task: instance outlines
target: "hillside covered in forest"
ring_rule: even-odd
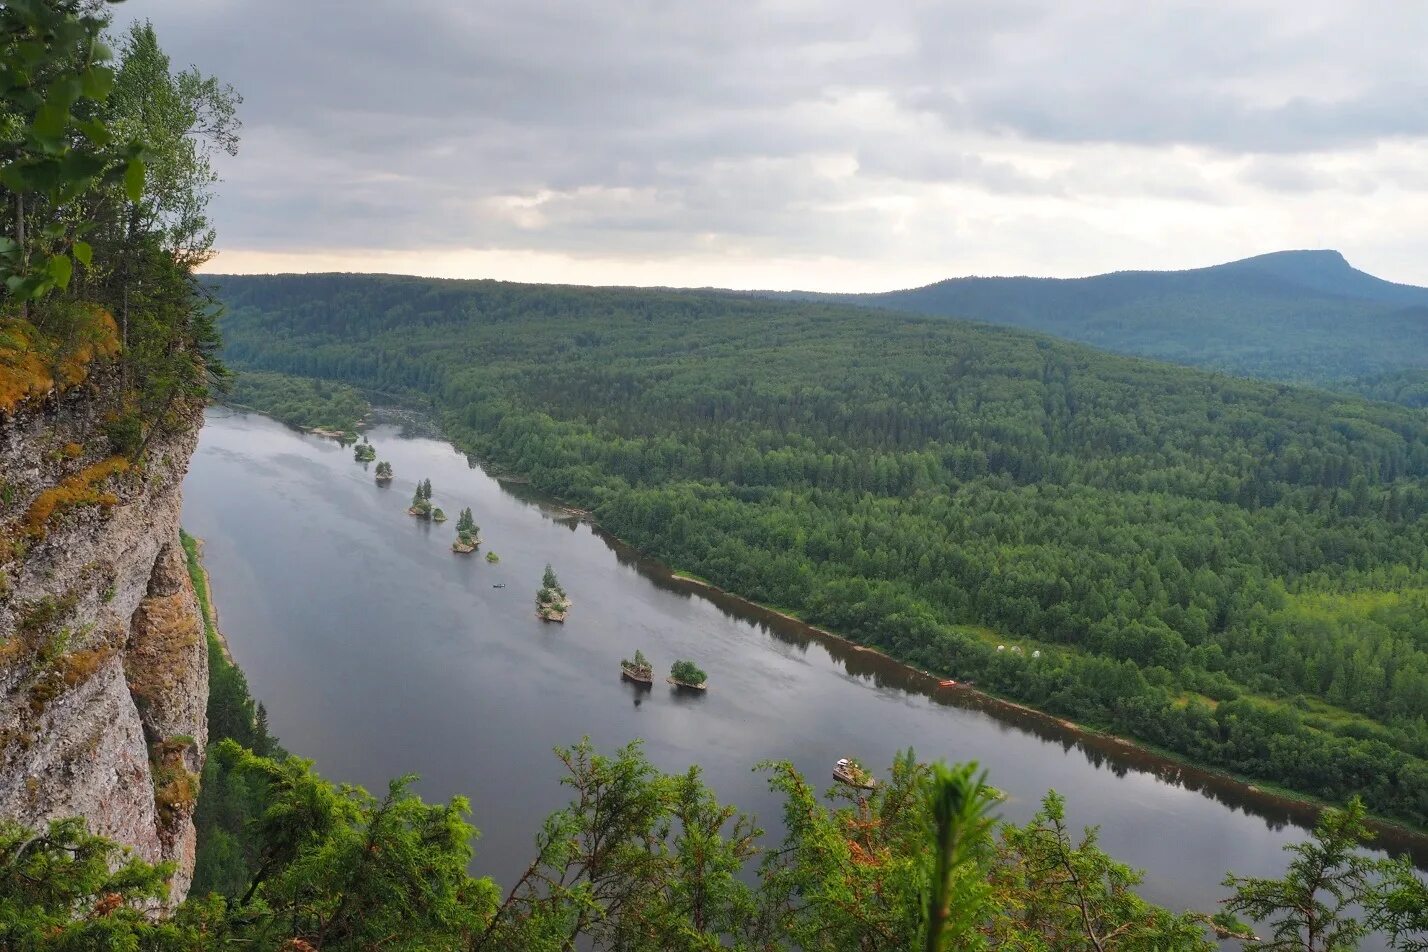
[[[1428,288],[1391,283],[1355,269],[1335,250],[1277,252],[1210,267],[1179,271],[1125,271],[1074,279],[1019,277],[962,277],[912,289],[872,294],[832,295],[798,292],[787,297],[833,301],[1029,328],[1117,352],[1146,356],[1253,377],[1318,384],[1418,406],[1428,405]]]
[[[1419,622],[1428,603],[1428,423],[1407,408],[1110,355],[1018,331],[840,306],[681,292],[570,288],[377,276],[219,277],[227,358],[235,365],[429,397],[454,440],[476,454],[594,512],[605,527],[674,566],[927,668],[1237,773],[1335,801],[1360,792],[1374,811],[1418,825],[1428,823],[1428,653]]]

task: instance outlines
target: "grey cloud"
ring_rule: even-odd
[[[1029,170],[996,154],[997,150],[1099,144],[1152,150],[1180,145],[1232,153],[1275,153],[1292,163],[1299,154],[1428,135],[1428,100],[1417,68],[1424,23],[1406,5],[1252,2],[1211,8],[1189,4],[1002,2],[776,2],[743,4],[571,3],[507,0],[129,0],[117,16],[151,18],[173,56],[232,82],[245,95],[243,152],[221,167],[226,180],[214,212],[224,244],[252,248],[462,246],[652,254],[703,247],[712,235],[758,249],[853,255],[873,247],[888,222],[863,199],[946,182],[996,195],[1094,201],[1109,195],[1158,197],[1213,204],[1224,199],[1210,183],[1182,173],[1169,151],[1136,156],[1138,167]],[[1313,176],[1265,166],[1240,181],[1266,189],[1317,188]],[[824,174],[819,163],[843,157],[851,164],[846,176]],[[511,199],[533,203],[525,216],[501,213]]]

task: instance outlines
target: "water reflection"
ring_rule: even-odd
[[[1085,732],[1063,720],[959,686],[942,687],[937,677],[907,666],[875,650],[853,644],[817,628],[674,573],[596,526],[591,531],[605,542],[620,563],[633,568],[659,588],[689,599],[702,599],[718,607],[728,620],[754,622],[761,632],[802,652],[816,643],[843,667],[848,676],[867,682],[882,690],[895,690],[926,697],[935,704],[982,712],[1044,741],[1059,745],[1064,752],[1079,752],[1090,765],[1122,779],[1134,771],[1202,795],[1236,811],[1261,818],[1268,830],[1278,832],[1290,827],[1311,830],[1319,812],[1317,806],[1270,794],[1227,776],[1180,763],[1112,737]],[[1371,823],[1377,837],[1375,844],[1393,856],[1409,856],[1419,868],[1428,868],[1428,838],[1394,825]],[[535,501],[540,496],[527,486],[523,497]]]

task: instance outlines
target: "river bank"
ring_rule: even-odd
[[[886,652],[809,623],[795,615],[748,599],[698,576],[667,566],[600,526],[594,513],[536,489],[528,478],[501,473],[496,479],[520,487],[521,495],[540,500],[555,516],[583,521],[636,556],[650,569],[664,575],[669,581],[768,618],[776,618],[800,628],[827,645],[841,645],[845,651],[876,657],[899,667],[919,682],[921,692],[932,698],[971,707],[997,715],[1035,721],[1067,737],[1096,745],[1108,752],[1118,747],[1133,758],[1136,768],[1161,774],[1176,773],[1209,789],[1220,790],[1294,816],[1296,822],[1311,828],[1324,808],[1342,806],[1268,781],[1222,770],[1152,744],[1094,726],[1079,723],[964,683],[944,687],[940,682],[955,675],[942,676],[917,668]],[[1428,865],[1428,831],[1386,817],[1371,815],[1368,822],[1388,850],[1396,855],[1411,855],[1419,865]],[[480,460],[448,437],[443,437],[460,451]]]
[[[807,776],[826,779],[834,761],[851,756],[879,774],[910,746],[923,761],[978,762],[1007,797],[997,811],[1008,822],[1027,823],[1051,788],[1065,797],[1070,827],[1099,826],[1103,849],[1146,874],[1142,895],[1172,908],[1214,909],[1226,872],[1265,877],[1283,872],[1283,847],[1303,840],[1313,816],[1105,738],[1079,735],[1044,717],[933,687],[926,677],[873,651],[818,636],[798,623],[682,581],[585,521],[575,520],[520,487],[506,487],[444,442],[381,425],[370,436],[398,471],[397,493],[378,487],[342,447],[258,416],[211,410],[185,488],[184,525],[207,540],[204,550],[230,647],[287,748],[316,759],[326,777],[383,790],[391,777],[416,772],[424,798],[470,797],[473,822],[483,831],[472,870],[510,880],[523,872],[545,816],[565,803],[553,749],[586,735],[607,752],[639,738],[653,763],[673,773],[697,763],[722,799],[761,819],[776,844],[783,806],[754,764],[787,760]],[[447,511],[470,507],[502,559],[495,565],[450,555],[451,535],[405,516],[406,497],[418,475],[432,480]],[[660,671],[676,658],[691,658],[709,674],[712,690],[701,694],[635,686],[621,676],[619,662],[639,648]],[[564,625],[544,625],[531,614],[531,598],[547,562],[580,608]],[[1381,845],[1398,853],[1413,848],[1386,837]]]
[[[206,633],[217,646],[224,660],[230,665],[235,664],[228,642],[221,629],[218,618],[218,611],[213,595],[211,577],[203,561],[203,539],[182,531],[181,539],[185,552],[187,567],[203,617]]]
[[[695,576],[665,567],[672,582],[797,626],[824,643],[842,646],[847,651],[876,657],[905,670],[912,677],[920,679],[928,697],[965,706],[969,703],[981,710],[1035,720],[1078,741],[1119,747],[1145,758],[1137,765],[1142,767],[1153,758],[1170,770],[1193,771],[1204,783],[1235,792],[1241,798],[1257,801],[1265,806],[1294,813],[1306,826],[1313,823],[1322,809],[1336,805],[1294,791],[1199,764],[1167,750],[1105,730],[1071,721],[961,682],[951,686],[942,685],[943,678],[907,664],[877,648],[867,646],[807,622],[790,613],[759,604]],[[1428,833],[1383,817],[1370,817],[1370,825],[1380,837],[1389,840],[1389,850],[1412,855],[1420,864],[1428,862]]]

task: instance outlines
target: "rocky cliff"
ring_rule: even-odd
[[[192,818],[206,737],[207,657],[203,628],[178,537],[182,481],[197,438],[198,410],[162,430],[146,445],[141,464],[115,454],[104,427],[114,412],[108,371],[97,367],[66,389],[31,394],[0,408],[0,716],[0,816],[37,827],[53,817],[86,816],[92,831],[130,845],[145,859],[176,863],[170,900],[185,896],[193,868],[195,840]]]

